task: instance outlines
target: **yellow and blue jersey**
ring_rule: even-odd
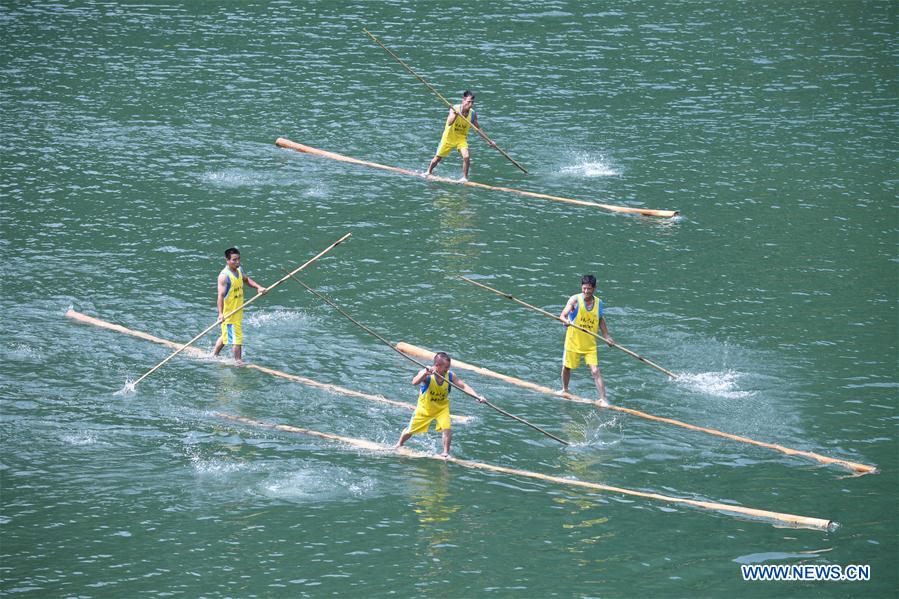
[[[244,304],[244,282],[245,274],[240,266],[236,275],[227,265],[220,274],[224,274],[228,277],[223,303],[223,316],[234,310]],[[238,324],[242,321],[243,311],[242,309],[223,320],[225,324]]]
[[[454,374],[449,370],[441,385],[436,382],[437,375],[433,374],[429,375],[422,381],[419,391],[419,405],[429,402],[438,403],[442,404],[448,401],[449,393],[451,390],[450,382],[454,382]]]
[[[602,301],[595,295],[592,309],[588,310],[586,307],[583,294],[578,294],[576,308],[568,314],[569,322],[597,334],[599,333],[599,323],[603,313]],[[566,331],[565,346],[566,351],[581,353],[595,352],[597,346],[597,341],[595,337],[573,327],[568,327]]]

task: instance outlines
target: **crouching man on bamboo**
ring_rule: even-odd
[[[446,352],[437,352],[434,357],[433,366],[421,369],[412,379],[412,385],[419,387],[419,394],[417,407],[407,427],[403,431],[396,446],[401,448],[412,435],[427,432],[432,421],[436,421],[436,431],[443,433],[443,458],[449,457],[452,434],[449,406],[449,394],[452,389],[450,382],[463,391],[476,397],[479,402],[485,402],[486,399],[461,380],[454,372],[450,371],[451,359]]]

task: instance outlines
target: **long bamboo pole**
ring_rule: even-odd
[[[653,421],[660,422],[732,440],[777,451],[787,455],[807,458],[820,463],[837,465],[861,474],[876,473],[877,467],[825,456],[813,452],[798,450],[776,444],[759,441],[749,438],[728,433],[715,429],[703,427],[668,418],[657,416],[637,410],[614,405],[603,406],[597,401],[570,394],[560,395],[553,389],[467,363],[455,358],[453,362],[456,368],[468,370],[518,386],[573,402],[593,405],[598,407],[623,413]],[[400,341],[396,346],[400,351],[426,359],[433,356],[433,351]]]
[[[527,170],[518,162],[510,156],[494,142],[477,126],[469,119],[463,115],[430,84],[387,47],[375,36],[363,27],[363,31],[378,45],[422,83],[456,114],[457,118],[461,118],[466,122],[492,147],[496,149],[506,158],[524,173],[529,174]]]
[[[256,294],[255,296],[246,301],[238,307],[223,315],[221,320],[217,320],[210,325],[177,350],[148,371],[132,383],[126,385],[126,390],[133,391],[138,384],[181,352],[188,347],[192,345],[212,329],[219,325],[227,318],[236,313],[262,296],[264,294]],[[320,252],[305,263],[295,269],[291,274],[301,271],[337,246],[352,235],[348,233]],[[280,279],[266,289],[267,293],[284,282],[289,277],[285,276]]]
[[[415,363],[423,368],[427,368],[427,366],[399,350],[396,346],[379,334],[356,320],[344,310],[335,303],[291,274],[290,277],[315,296],[335,309],[342,315],[356,325],[385,344],[401,356]],[[566,446],[568,442],[529,422],[496,406],[484,398],[471,393],[446,378],[449,385],[467,395],[474,398],[480,403],[484,404],[498,412],[523,424]]]
[[[471,181],[465,182],[437,176],[432,176],[427,180],[460,185],[494,191],[500,191],[512,193],[524,196],[601,209],[611,212],[665,218],[672,218],[678,215],[679,211],[637,208],[600,203],[515,189],[506,187],[488,185]],[[359,165],[416,177],[420,179],[420,174],[412,170],[362,160],[309,146],[283,138],[278,138],[275,143],[281,147],[338,161]]]
[[[360,392],[337,385],[322,383],[309,378],[284,372],[250,363],[222,362],[236,367],[256,370],[274,376],[341,395],[362,399],[402,408],[408,410],[413,410],[417,407],[412,404],[389,399],[379,395],[373,395]],[[182,344],[161,338],[100,319],[69,309],[66,314],[67,317],[82,323],[117,332],[139,338],[175,349],[181,348]],[[189,347],[184,353],[196,358],[203,358],[208,357],[208,353],[195,347]],[[451,415],[453,421],[464,424],[471,421],[471,417],[459,415]]]
[[[631,496],[669,503],[684,505],[729,514],[734,514],[754,519],[759,519],[787,526],[829,531],[835,530],[838,524],[831,520],[777,512],[729,504],[669,496],[591,482],[553,476],[531,471],[500,466],[452,457],[445,457],[419,452],[405,447],[397,449],[381,444],[361,439],[331,434],[289,425],[272,423],[216,412],[215,416],[230,421],[265,428],[306,435],[342,443],[368,451],[381,452],[394,452],[404,457],[420,459],[433,459],[456,464],[463,467],[502,473],[525,478],[537,479],[561,485]]]
[[[631,350],[613,341],[608,340],[594,332],[572,323],[567,323],[559,316],[551,313],[521,300],[510,294],[498,290],[486,285],[462,276],[457,276],[456,278],[494,293],[521,305],[538,313],[542,314],[569,326],[588,334],[612,347],[614,347],[674,379],[679,378],[676,374],[639,355]]]

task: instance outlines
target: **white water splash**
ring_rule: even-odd
[[[278,309],[274,310],[254,313],[246,317],[245,322],[252,326],[294,322],[303,322],[309,319],[308,315],[304,312],[296,310]]]
[[[735,371],[729,370],[722,372],[711,372],[692,374],[679,374],[678,382],[699,393],[727,399],[744,399],[752,396],[754,392],[739,390],[739,380],[745,375]]]
[[[567,175],[587,178],[619,176],[621,172],[608,164],[604,157],[596,158],[585,154],[575,155],[574,163],[561,167],[560,172]]]
[[[257,468],[253,462],[241,461],[239,457],[228,455],[222,456],[218,450],[214,455],[206,455],[212,450],[201,444],[189,444],[184,447],[184,454],[190,462],[193,469],[198,475],[211,476],[225,475],[237,472],[248,471],[253,471]]]
[[[67,444],[79,446],[84,445],[91,445],[97,443],[97,438],[95,434],[86,432],[80,432],[78,433],[66,434],[61,437],[61,440]]]
[[[197,455],[191,454],[189,458],[195,471],[200,474],[225,474],[242,471],[246,468],[245,465],[231,461],[226,461],[214,458],[210,459],[201,457]]]
[[[125,385],[119,390],[112,394],[118,396],[124,395],[131,394],[136,392],[136,387],[133,381],[126,379]]]
[[[201,175],[201,179],[205,181],[221,187],[232,188],[249,186],[270,184],[274,183],[273,177],[270,173],[266,173],[243,169],[236,168],[220,171],[210,172],[206,172]]]
[[[45,361],[42,352],[38,349],[22,343],[12,343],[8,346],[6,356],[10,361],[31,362],[35,362],[39,363]]]
[[[329,192],[327,187],[320,183],[316,183],[311,186],[305,193],[306,196],[313,198],[322,198],[327,197]]]
[[[621,423],[618,416],[599,411],[595,411],[585,415],[583,424],[576,423],[572,425],[572,439],[570,443],[572,448],[591,448],[612,446],[620,442],[619,434],[621,429]]]

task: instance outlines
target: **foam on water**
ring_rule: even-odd
[[[678,382],[699,393],[727,399],[743,399],[753,396],[754,392],[740,390],[738,382],[745,374],[730,370],[720,372],[710,372],[690,374],[679,374]]]

